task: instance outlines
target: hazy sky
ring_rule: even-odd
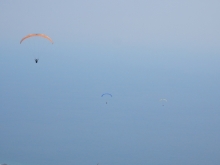
[[[220,34],[219,29],[220,1],[208,0],[178,1],[170,0],[164,1],[130,0],[92,1],[22,0],[16,1],[9,0],[0,2],[0,58],[0,149],[0,163],[6,163],[10,165],[52,165],[57,164],[98,165],[131,165],[135,164],[146,165],[208,165],[220,165],[220,110],[220,91],[219,87],[220,81],[220,50],[219,46]],[[30,33],[43,33],[51,37],[54,42],[53,46],[49,41],[40,38],[29,39],[20,44],[21,38]],[[100,97],[105,92],[111,93],[113,97]],[[168,100],[164,105],[159,101],[162,97]],[[39,63],[35,65],[34,58],[40,58]]]

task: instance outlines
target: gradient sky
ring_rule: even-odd
[[[220,161],[220,101],[220,77],[220,49],[219,45],[220,35],[219,29],[220,1],[214,0],[187,0],[183,1],[141,0],[82,1],[32,0],[22,0],[16,1],[9,0],[0,2],[0,58],[0,159],[0,163],[6,163],[10,165],[52,165],[57,164],[98,165],[131,165],[135,164],[144,165],[208,165],[219,165]],[[45,33],[55,41],[53,45],[41,38],[35,38],[29,39],[20,44],[21,38],[30,33]],[[111,93],[113,97],[100,97],[105,92]],[[168,100],[163,107],[160,98],[165,98]],[[40,58],[39,63],[35,65],[34,58]]]

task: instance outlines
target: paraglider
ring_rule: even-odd
[[[108,93],[105,93],[100,96],[102,97],[112,97],[112,94]],[[107,100],[106,103],[107,105]]]
[[[27,35],[21,39],[20,44],[25,40],[29,38],[36,37],[41,37],[49,41],[53,44],[53,40],[48,36],[44,34],[29,34]],[[37,59],[35,56],[35,63],[38,63],[39,59],[39,56]],[[40,45],[38,44],[37,42],[36,47]],[[38,50],[40,50],[39,48]]]
[[[159,100],[162,104],[163,107],[167,101],[167,99],[163,98]]]

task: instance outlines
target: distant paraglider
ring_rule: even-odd
[[[53,44],[53,40],[48,36],[44,34],[29,34],[27,35],[21,39],[20,44],[25,40],[29,38],[36,37],[41,37],[48,40]],[[35,63],[38,63],[39,59],[40,58],[35,58]]]
[[[167,99],[163,98],[159,100],[161,103],[163,107],[167,101]]]
[[[112,94],[108,93],[105,93],[100,96],[102,97],[112,97]],[[107,100],[106,103],[107,105]]]

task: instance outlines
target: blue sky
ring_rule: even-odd
[[[111,165],[133,164],[174,165],[196,164],[205,165],[210,164],[217,165],[220,161],[219,157],[220,149],[219,136],[220,114],[219,110],[220,58],[219,40],[220,36],[219,9],[220,1],[174,1],[170,0],[164,1],[121,0],[117,1],[61,1],[43,0],[33,1],[21,0],[17,2],[9,1],[0,1],[1,34],[0,39],[0,74],[1,78],[0,85],[0,163],[6,163],[10,165],[61,164],[88,164]],[[55,41],[53,45],[41,38],[28,39],[20,45],[21,38],[30,33],[45,33]],[[100,96],[106,92],[112,93],[113,97],[104,98]],[[169,101],[163,107],[159,101],[163,97]],[[35,65],[34,58],[40,58],[39,63]]]

